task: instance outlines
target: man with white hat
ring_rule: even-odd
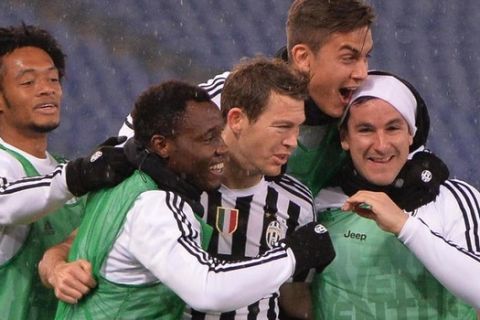
[[[480,218],[480,192],[463,181],[448,178],[448,169],[436,156],[424,150],[418,151],[409,160],[409,152],[418,126],[422,126],[417,116],[418,94],[410,84],[394,76],[381,73],[369,76],[355,94],[340,122],[341,145],[349,154],[349,161],[336,178],[334,186],[322,190],[316,199],[319,221],[328,228],[337,252],[336,260],[314,279],[312,289],[315,319],[338,319],[345,317],[362,319],[477,319],[474,308],[480,308],[480,233],[477,226]]]

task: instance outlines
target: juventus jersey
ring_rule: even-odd
[[[314,220],[312,196],[308,188],[291,176],[284,175],[272,181],[267,181],[263,179],[256,185],[250,188],[233,190],[222,185],[218,191],[202,194],[202,204],[206,210],[203,219],[210,225],[214,227],[214,231],[208,251],[213,255],[227,261],[237,260],[247,257],[254,257],[272,248],[273,244],[301,226]],[[226,317],[232,319],[278,319],[278,291],[271,294],[253,304],[237,310],[225,313],[211,313],[207,314],[193,310],[189,310],[193,319],[222,319]]]

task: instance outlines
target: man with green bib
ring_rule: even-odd
[[[224,121],[218,109],[204,90],[179,81],[169,81],[150,88],[138,98],[133,111],[135,137],[124,146],[127,156],[139,169],[132,176],[114,188],[100,191],[89,196],[85,216],[70,250],[69,260],[86,259],[92,263],[92,272],[99,284],[75,304],[60,302],[56,319],[178,319],[183,315],[184,302],[199,310],[228,311],[251,303],[278,289],[280,285],[293,275],[313,267],[322,267],[333,258],[334,253],[327,230],[314,222],[303,226],[273,248],[252,259],[226,262],[211,256],[205,251],[212,231],[201,219],[203,209],[200,203],[201,191],[214,189],[220,186],[227,149],[222,137]]]
[[[0,28],[0,198],[0,303],[1,317],[7,319],[52,319],[55,311],[57,302],[51,291],[43,287],[37,273],[37,265],[44,251],[48,248],[64,240],[80,222],[83,209],[83,201],[74,198],[99,187],[115,184],[102,181],[106,176],[100,171],[109,167],[103,160],[93,161],[81,158],[71,162],[67,166],[60,164],[64,161],[53,157],[47,150],[47,134],[59,125],[62,93],[61,81],[65,67],[64,55],[59,46],[49,33],[44,30],[31,26],[23,25],[19,27]],[[121,153],[111,148],[108,152],[122,157]],[[108,177],[116,180],[109,172]]]
[[[478,222],[480,215],[480,192],[463,181],[448,178],[448,169],[441,160],[426,150],[418,150],[409,156],[410,148],[423,125],[425,139],[428,132],[428,116],[423,101],[411,84],[387,73],[371,73],[353,97],[340,124],[341,147],[349,153],[349,160],[335,180],[333,186],[322,190],[316,200],[319,221],[328,228],[337,251],[337,259],[314,279],[312,290],[315,319],[444,319],[477,319],[474,308],[480,308],[480,252]],[[416,143],[426,144],[424,140]]]

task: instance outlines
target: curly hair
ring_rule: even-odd
[[[144,146],[148,146],[150,140],[153,135],[158,134],[169,137],[174,135],[179,123],[185,114],[188,101],[205,102],[211,101],[207,92],[199,87],[188,84],[184,82],[171,80],[151,87],[142,93],[135,102],[134,110],[132,112],[133,124],[135,135],[135,140]]]
[[[4,28],[0,28],[0,69],[2,66],[2,58],[16,49],[24,47],[35,47],[44,50],[51,58],[59,73],[60,78],[61,80],[65,73],[65,55],[57,42],[48,31],[31,25],[23,24],[19,26],[12,26]]]

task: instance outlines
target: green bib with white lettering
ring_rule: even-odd
[[[335,259],[322,273],[315,276],[312,285],[312,297],[315,319],[337,320],[348,319],[364,320],[379,319],[395,320],[399,319],[412,320],[428,319],[459,320],[476,319],[476,311],[455,297],[436,280],[421,263],[393,234],[382,231],[374,221],[361,217],[356,214],[339,210],[332,210],[321,213],[318,217],[320,222],[329,230],[337,255]]]

